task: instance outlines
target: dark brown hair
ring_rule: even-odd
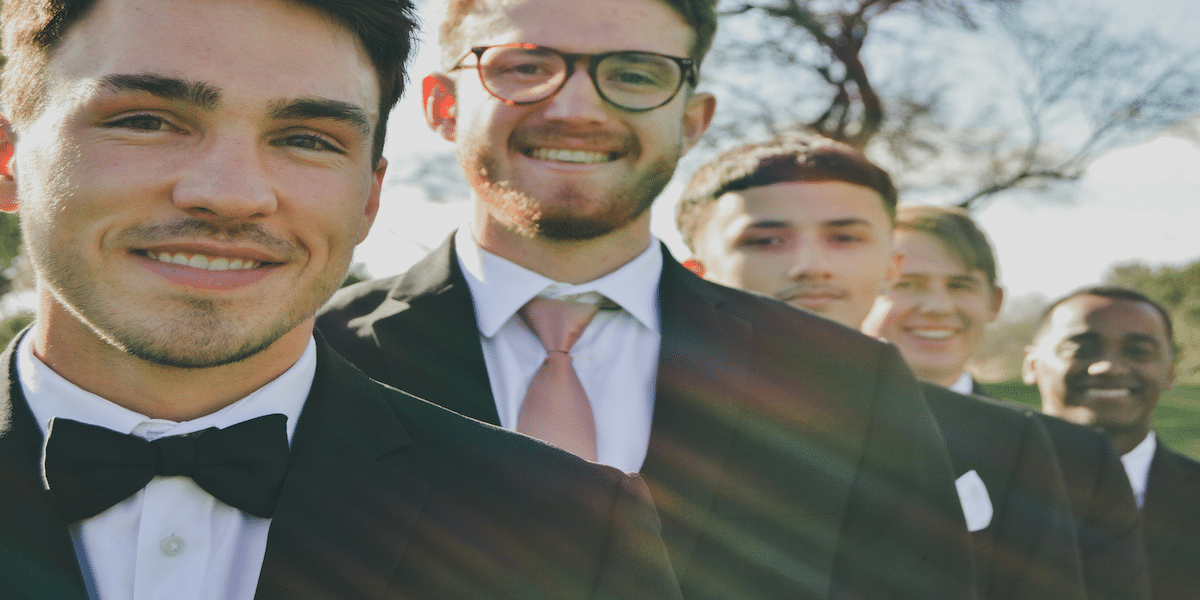
[[[695,236],[707,221],[717,200],[726,193],[780,183],[837,181],[858,185],[872,189],[880,195],[889,218],[894,218],[898,195],[890,176],[861,153],[849,145],[813,134],[796,133],[777,137],[764,142],[739,146],[721,154],[698,169],[685,190],[677,206],[677,224],[685,242],[690,248]]]

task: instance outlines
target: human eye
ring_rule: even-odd
[[[180,131],[179,128],[173,126],[165,117],[150,113],[138,113],[119,116],[104,123],[105,127],[113,129],[125,129],[145,132],[168,131]]]
[[[675,63],[662,57],[639,53],[623,53],[606,57],[600,64],[599,75],[606,84],[628,90],[655,90],[673,87],[679,76],[678,67]]]
[[[951,279],[947,284],[947,290],[954,292],[958,292],[973,293],[979,291],[981,287],[979,282],[972,279]]]
[[[1063,358],[1080,359],[1088,359],[1099,354],[1100,350],[1099,345],[1093,340],[1066,340],[1058,345],[1056,354]]]
[[[916,291],[919,287],[919,282],[914,279],[901,278],[892,285],[892,290],[909,292]]]
[[[527,50],[510,50],[489,57],[482,66],[485,70],[485,76],[492,78],[514,79],[539,81],[551,78],[560,70],[553,55]]]
[[[300,132],[284,135],[272,143],[277,146],[294,148],[302,150],[321,152],[333,152],[339,154],[347,153],[338,143],[327,136],[312,132]]]
[[[1151,344],[1145,343],[1139,343],[1126,346],[1123,351],[1127,358],[1136,362],[1148,362],[1157,359],[1159,354],[1157,347]]]
[[[783,238],[779,236],[763,235],[754,235],[741,238],[736,242],[736,247],[752,250],[768,250],[780,247],[784,244]]]

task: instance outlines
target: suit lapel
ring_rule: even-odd
[[[0,597],[39,599],[45,598],[86,600],[88,596],[66,524],[51,506],[40,475],[42,437],[18,383],[14,356],[18,337],[0,357],[9,367],[9,383],[0,389],[0,504],[4,515],[0,522]]]
[[[683,578],[699,531],[705,528],[699,521],[711,517],[714,492],[722,481],[731,438],[735,430],[747,373],[746,363],[752,331],[750,324],[721,310],[721,297],[717,290],[678,264],[664,247],[664,267],[659,292],[662,337],[651,434],[648,454],[642,470],[663,520],[663,537],[679,576]]]
[[[319,598],[373,599],[383,597],[431,486],[388,461],[398,450],[412,443],[376,385],[334,353],[318,338],[318,367],[311,392],[298,423],[293,442],[291,464],[271,527],[256,600]]]
[[[1173,548],[1181,531],[1187,531],[1185,524],[1191,520],[1195,507],[1193,503],[1181,502],[1180,498],[1194,497],[1196,491],[1200,491],[1200,481],[1195,481],[1194,473],[1180,467],[1177,457],[1163,445],[1160,439],[1151,464],[1143,511],[1143,529],[1151,571],[1150,575],[1151,585],[1158,578],[1166,557],[1171,556]]]
[[[499,421],[482,351],[470,290],[459,268],[451,237],[445,243],[414,266],[400,278],[384,303],[375,313],[374,333],[391,378],[399,387],[419,397],[431,398],[452,411],[496,425]],[[455,377],[446,377],[444,373],[454,373]]]

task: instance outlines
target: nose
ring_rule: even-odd
[[[822,246],[813,237],[797,234],[795,251],[793,255],[793,263],[788,273],[789,278],[793,280],[827,280],[832,278],[832,269],[828,254]]]
[[[271,213],[278,207],[274,190],[266,172],[256,140],[227,137],[206,141],[196,158],[179,179],[173,189],[172,198],[175,205],[193,217],[210,220],[243,220],[259,218]]]
[[[953,312],[954,305],[948,292],[943,288],[939,286],[933,286],[921,296],[920,309],[923,313],[932,314],[949,314]]]
[[[1129,370],[1123,361],[1115,359],[1107,358],[1091,363],[1088,367],[1087,371],[1089,375],[1123,375],[1129,372]]]
[[[554,120],[599,122],[607,119],[608,115],[604,101],[599,95],[588,72],[586,61],[580,59],[570,76],[559,90],[548,102],[545,112],[546,118]]]

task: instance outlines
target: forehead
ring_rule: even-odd
[[[741,227],[764,223],[795,228],[850,225],[865,225],[880,231],[891,232],[890,218],[883,206],[883,198],[871,188],[843,182],[790,182],[754,187],[724,194],[717,201],[712,220],[725,226]]]
[[[100,0],[92,10],[69,30],[50,59],[48,72],[51,82],[79,87],[75,90],[55,90],[68,93],[88,94],[88,85],[105,76],[123,74],[152,74],[210,83],[230,95],[267,96],[274,98],[319,97],[356,103],[377,118],[379,90],[372,64],[356,35],[325,16],[296,3],[278,0]]]
[[[660,0],[492,0],[481,14],[470,15],[464,21],[463,52],[474,46],[519,42],[536,44],[574,52],[600,52],[614,50],[639,50],[686,57],[694,42],[694,32],[676,11]]]
[[[1062,339],[1086,333],[1113,339],[1132,337],[1151,338],[1164,346],[1168,346],[1165,325],[1157,310],[1145,302],[1085,295],[1069,299],[1055,308],[1051,316],[1051,337]]]
[[[970,276],[985,279],[980,269],[968,269],[965,263],[955,256],[935,237],[925,233],[901,230],[895,233],[895,250],[903,256],[902,273],[906,275],[915,274],[945,276]]]

